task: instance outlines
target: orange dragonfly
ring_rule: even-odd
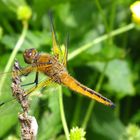
[[[21,69],[21,71],[18,71],[14,74],[23,75],[27,75],[34,71],[36,72],[36,77],[34,82],[32,83],[27,84],[25,85],[35,84],[37,85],[33,87],[28,90],[27,91],[26,93],[27,95],[36,90],[40,88],[48,86],[49,84],[54,82],[67,87],[76,92],[95,100],[103,104],[111,107],[115,107],[114,103],[110,100],[105,97],[99,93],[85,86],[79,82],[69,74],[66,67],[67,67],[67,54],[68,56],[67,47],[67,43],[65,46],[64,50],[61,49],[57,42],[56,36],[53,25],[52,20],[51,18],[51,22],[52,40],[52,49],[53,55],[46,53],[40,53],[35,49],[33,48],[25,50],[24,55],[23,53],[24,61],[28,64],[30,64],[26,67]],[[39,83],[38,82],[38,76],[40,72],[43,73],[49,77],[46,80]]]

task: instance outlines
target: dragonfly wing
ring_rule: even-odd
[[[47,78],[49,79],[42,81],[36,86],[34,86],[28,90],[26,92],[27,95],[33,92],[34,92],[34,91],[47,86],[51,85],[53,82],[51,78]]]
[[[15,106],[17,107],[18,102],[15,100],[13,100],[14,98],[12,94],[11,86],[12,80],[12,73],[10,72],[6,73],[2,73],[4,74],[0,75],[0,80],[3,76],[7,76],[5,77],[5,81],[3,85],[0,90],[0,117],[2,114],[2,116],[6,114],[8,115],[8,114],[10,115],[11,113],[10,112],[14,113],[15,115],[17,111],[16,110],[13,104],[17,104]],[[34,73],[31,73],[30,75],[26,77],[22,77],[22,83],[23,85],[29,82],[32,82],[34,78]],[[29,73],[29,69],[31,69],[29,66],[28,69],[24,69],[23,69],[22,73],[24,72],[25,75],[27,71],[28,71]],[[27,86],[23,88],[25,88],[26,89],[30,87],[28,86]],[[19,107],[18,112],[20,109],[20,104],[19,106],[18,109]],[[28,70],[26,71],[24,70]]]
[[[18,112],[20,112],[20,106],[16,100],[12,100],[13,98],[11,88],[11,73],[8,73],[3,75],[6,75],[5,82],[1,88],[0,91],[0,104],[1,102],[0,109],[0,130],[4,130],[0,133],[0,137],[1,139],[3,135],[7,133],[9,129],[15,128],[14,126],[16,125],[18,121],[17,116]],[[2,77],[2,75],[0,75],[0,80]],[[10,101],[11,100],[13,101]]]
[[[11,87],[12,79],[11,81],[12,75],[12,73],[7,73],[6,76],[5,83],[3,85],[2,89],[0,91],[1,92],[0,97],[0,130],[3,130],[3,127],[4,129],[5,130],[1,132],[3,133],[0,133],[0,137],[1,137],[11,130],[15,128],[15,127],[18,123],[18,113],[23,111],[22,110],[20,104],[16,101],[18,100],[12,100],[15,98],[12,95]],[[30,109],[32,112],[38,109],[39,104],[40,100],[40,99],[37,94],[33,99],[31,96],[32,100],[29,100],[30,105]],[[38,87],[34,86],[36,87],[30,88],[32,89],[28,91],[32,91],[31,90],[33,91],[45,86],[49,85],[50,82],[51,84],[51,80],[46,80],[38,84]],[[22,84],[27,83],[33,80],[34,78],[34,73],[32,73],[26,77],[22,77]],[[27,92],[29,87],[33,87],[31,86],[22,87],[24,88]],[[3,75],[0,75],[0,80],[2,76]],[[45,75],[39,75],[43,77]],[[44,102],[43,107],[44,105],[47,102]],[[47,94],[49,91],[50,90],[47,90]],[[6,122],[4,121],[7,120]],[[28,71],[29,73],[29,70]]]
[[[68,52],[68,48],[67,50],[68,46],[69,36],[67,36],[66,42],[64,47],[63,56],[62,63],[66,68],[67,66],[67,62]]]
[[[52,50],[54,55],[59,59],[61,58],[62,52],[60,47],[57,42],[56,34],[54,29],[52,17],[51,13],[49,13],[50,21],[51,28],[52,36],[52,46],[53,44]]]
[[[3,116],[7,116],[18,113],[20,110],[20,106],[18,102],[13,98],[12,100],[12,98],[9,100],[7,100],[3,102],[4,103],[0,105],[0,118]],[[14,108],[14,112],[13,110]]]

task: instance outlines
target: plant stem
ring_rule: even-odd
[[[60,86],[58,86],[59,90],[59,99],[60,111],[62,123],[66,137],[67,140],[70,140],[69,136],[69,132],[66,120],[64,110],[63,100],[62,91],[62,87]]]
[[[72,59],[81,53],[90,48],[94,45],[99,43],[107,39],[120,34],[128,31],[134,28],[135,27],[134,23],[131,23],[127,25],[118,29],[112,31],[108,34],[103,35],[95,39],[89,43],[84,45],[80,47],[76,50],[69,54],[68,60],[71,60]],[[94,101],[91,101],[88,108],[85,118],[83,122],[82,127],[85,129],[87,126],[87,124],[90,118],[92,111],[93,108],[95,103]],[[96,91],[99,91],[100,88],[103,80],[104,78],[105,71],[108,63],[106,63],[105,67],[104,65],[104,70],[99,79],[99,82],[97,84],[96,89],[95,87]]]
[[[106,17],[102,8],[99,0],[95,0],[95,3],[99,11],[99,12],[102,17],[105,28],[108,34],[109,30],[109,27],[107,21],[105,17]]]
[[[69,54],[68,60],[71,60],[72,59],[84,51],[90,48],[94,45],[99,43],[107,39],[120,34],[128,31],[134,28],[135,26],[135,24],[133,23],[131,23],[118,29],[112,31],[108,34],[103,35],[99,37],[98,37],[89,43],[84,45],[80,47],[76,50]]]
[[[26,34],[27,34],[28,24],[29,23],[25,22],[23,24],[23,29],[21,34],[14,48],[14,49],[11,54],[8,61],[6,66],[4,70],[4,73],[8,72],[10,69],[13,62],[18,51],[22,45],[24,41]],[[0,90],[0,97],[2,93],[2,91],[1,93],[4,84],[7,77],[7,76],[8,75],[4,74],[1,79]]]
[[[83,122],[82,127],[82,128],[86,129],[88,121],[89,121],[93,108],[95,104],[95,101],[92,100],[89,105],[87,110],[86,115]],[[105,73],[108,63],[106,63],[104,67],[104,69],[100,76],[100,77],[95,89],[97,92],[100,90],[104,77]]]

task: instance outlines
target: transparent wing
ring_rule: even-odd
[[[4,131],[4,133],[8,132],[8,130],[13,128],[13,130],[18,123],[18,113],[22,112],[22,110],[19,103],[16,101],[12,95],[11,84],[11,78],[12,76],[10,72],[8,73],[4,73],[8,76],[6,76],[6,81],[3,86],[1,90],[0,101],[1,106],[0,107],[0,129],[2,130],[3,128],[7,130]],[[44,90],[40,92],[40,90],[33,92],[29,97],[30,108],[31,112],[36,112],[36,109],[37,111],[40,105],[40,102],[44,101],[42,105],[41,103],[41,106],[46,106],[44,105],[48,103],[45,101],[48,97],[48,93],[51,91],[49,90],[55,90],[54,83],[53,85],[49,85],[49,88],[45,88],[46,90],[43,89]],[[32,73],[25,77],[22,77],[22,84],[26,84],[31,82],[33,81],[35,76],[35,72]],[[42,74],[43,75],[39,75],[39,84],[42,80],[43,81],[47,78],[46,76]],[[36,85],[31,85],[29,86],[23,87],[25,91],[26,91],[31,88],[35,86]],[[46,92],[47,94],[40,94],[43,93]],[[3,135],[5,134],[0,134],[0,136]],[[0,79],[1,77],[3,75],[0,75]],[[1,103],[6,102],[3,104]],[[41,87],[39,88],[42,89]],[[6,121],[7,119],[7,123]]]
[[[63,49],[63,57],[62,62],[65,67],[67,67],[67,63],[68,53],[68,48],[69,36],[67,36],[66,42]]]
[[[47,13],[49,14],[50,21],[52,36],[52,51],[55,56],[61,61],[62,56],[62,54],[63,56],[62,51],[59,45],[58,44],[55,31],[54,28],[52,17],[51,12]]]
[[[8,132],[9,129],[13,129],[11,128],[15,126],[13,125],[16,125],[17,121],[17,113],[20,112],[20,107],[16,101],[15,100],[11,100],[13,99],[11,89],[11,73],[9,72],[10,73],[5,73],[0,75],[0,80],[4,74],[4,76],[6,76],[5,82],[2,87],[0,91],[0,105],[1,103],[0,108],[0,130],[4,130],[2,132],[4,133],[0,133],[0,137],[1,137],[7,132]]]
[[[1,79],[3,75],[6,75],[5,83],[3,85],[2,89],[0,91],[0,116],[5,114],[7,114],[8,111],[9,113],[9,108],[13,109],[12,108],[12,105],[13,107],[15,103],[15,107],[18,103],[15,99],[12,94],[11,83],[12,85],[12,73],[10,72],[6,72],[8,73],[3,73],[3,74],[1,73],[0,77]],[[26,93],[28,94],[37,90],[39,90],[43,88],[44,87],[53,87],[55,85],[46,75],[42,74],[39,73],[39,83],[37,87],[36,86],[35,84],[26,86],[23,86],[23,89],[28,92]],[[27,76],[25,76],[21,78],[22,80],[22,85],[27,85],[25,84],[32,83],[34,81],[35,75],[37,73],[33,72],[31,73]]]

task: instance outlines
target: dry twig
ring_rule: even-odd
[[[29,109],[28,96],[26,96],[26,93],[22,88],[20,84],[21,84],[21,79],[18,73],[19,73],[19,72],[21,68],[18,62],[19,61],[15,61],[13,68],[12,75],[12,83],[11,87],[12,89],[13,95],[20,104],[23,110],[23,113],[19,113],[19,118],[18,116],[21,126],[21,139],[24,140],[35,140],[36,138],[38,126],[35,117],[31,116],[29,116],[28,111],[29,113]]]

